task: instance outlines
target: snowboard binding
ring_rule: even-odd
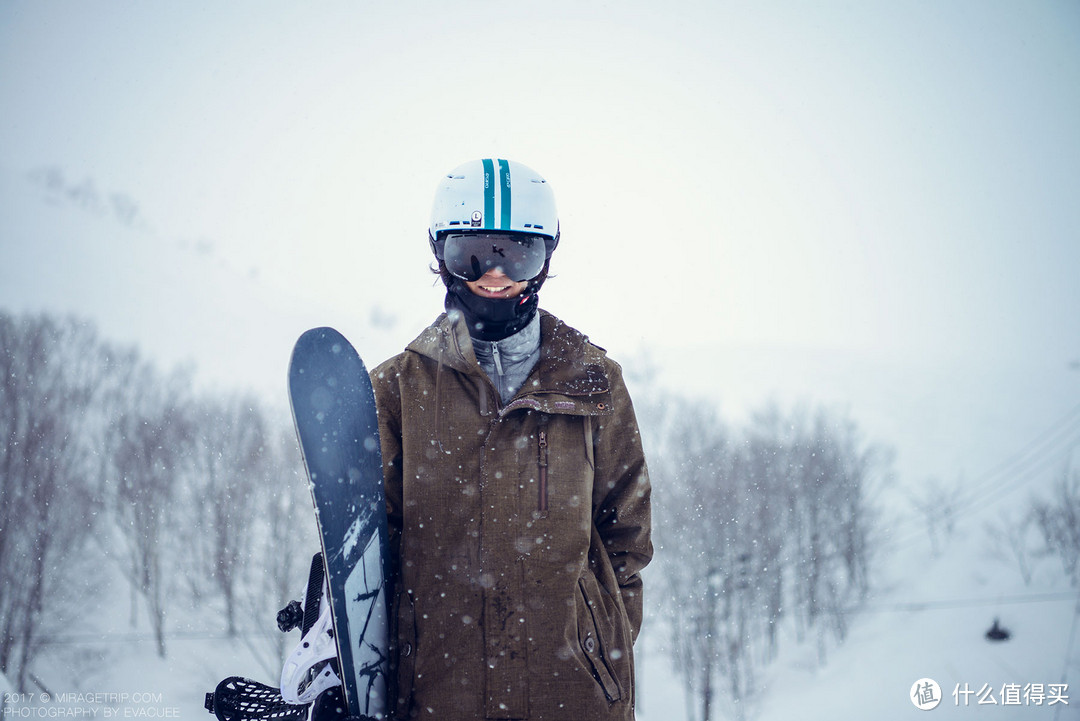
[[[343,696],[340,687],[329,689],[318,697],[315,702],[308,704],[290,704],[284,701],[278,689],[252,680],[239,677],[230,677],[220,682],[214,692],[206,694],[205,707],[221,721],[378,721],[372,717],[346,715]]]
[[[280,689],[241,677],[229,677],[220,682],[214,692],[206,694],[205,708],[221,721],[359,721],[369,717],[346,715],[329,604],[326,600],[325,567],[321,551],[312,557],[305,602],[292,601],[277,614],[278,627],[283,633],[299,627],[303,635],[296,648],[287,659],[282,671]]]

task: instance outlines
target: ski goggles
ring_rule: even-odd
[[[518,282],[532,279],[540,273],[547,257],[544,237],[525,234],[487,233],[458,233],[443,235],[443,260],[450,274],[467,281],[477,281],[490,270],[499,269],[513,281]]]

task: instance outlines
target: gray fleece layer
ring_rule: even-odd
[[[518,332],[498,341],[486,341],[471,337],[475,355],[481,367],[491,379],[496,387],[501,401],[504,405],[512,399],[538,362],[540,353],[540,316],[537,312],[528,324]]]

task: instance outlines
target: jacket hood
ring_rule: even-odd
[[[610,393],[610,382],[605,367],[606,351],[590,342],[586,336],[544,310],[540,310],[541,330],[541,349],[539,361],[515,400],[508,404],[504,412],[522,405],[546,412],[567,412],[584,402],[593,401],[591,409],[578,408],[590,415],[605,415],[608,408],[602,398]],[[468,375],[486,377],[476,358],[466,324],[460,315],[443,313],[405,349],[433,359],[443,367]],[[560,402],[560,396],[568,399]]]

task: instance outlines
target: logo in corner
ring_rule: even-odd
[[[921,678],[912,685],[909,697],[914,705],[921,710],[931,710],[937,707],[941,701],[941,689],[937,682],[929,678]]]

